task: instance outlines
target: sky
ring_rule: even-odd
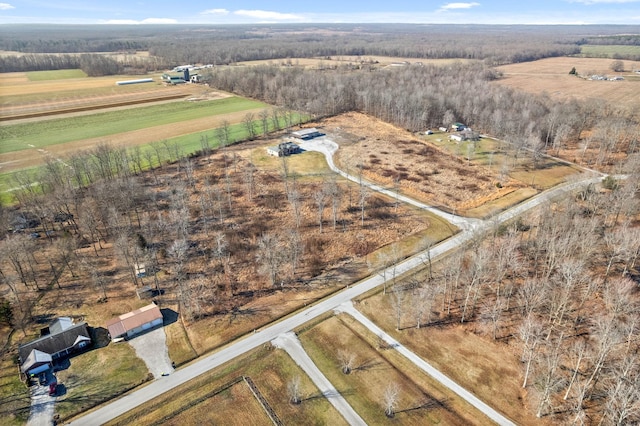
[[[17,23],[86,24],[240,24],[263,23],[381,23],[484,24],[640,24],[640,0],[482,0],[463,2],[453,2],[426,0],[325,0],[317,1],[283,0],[262,1],[242,0],[216,1],[206,0],[0,0],[0,24]]]

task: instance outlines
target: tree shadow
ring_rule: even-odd
[[[109,344],[111,340],[108,333],[107,329],[103,327],[90,327],[90,332],[93,343],[93,349],[97,349],[105,347]]]
[[[425,398],[419,405],[401,410],[394,411],[396,414],[414,411],[419,410],[446,409],[444,410],[451,411],[447,404],[446,399],[438,399],[434,398],[427,394],[425,394]]]
[[[310,396],[301,399],[302,402],[307,401],[326,398],[328,399],[331,398],[342,396],[342,397],[354,395],[356,390],[351,389],[343,391],[339,391],[335,389],[331,391],[323,392],[310,395]]]
[[[351,370],[352,372],[359,371],[368,371],[372,369],[377,366],[384,365],[384,363],[380,361],[376,361],[375,357],[374,359],[367,360],[357,366],[352,368]]]

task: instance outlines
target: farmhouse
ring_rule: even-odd
[[[62,317],[55,320],[47,327],[41,330],[41,337],[29,343],[19,346],[18,353],[21,366],[21,372],[28,375],[33,374],[37,374],[51,368],[55,361],[63,359],[80,352],[89,347],[92,342],[88,328],[88,325],[84,322],[74,324],[72,319],[67,317]]]
[[[139,309],[121,315],[108,321],[106,327],[112,340],[124,338],[130,338],[142,332],[163,324],[163,316],[158,306],[152,303]]]
[[[303,140],[308,140],[317,137],[324,136],[323,135],[318,129],[314,128],[308,128],[292,132],[291,135],[295,138]]]
[[[298,153],[300,151],[300,147],[296,144],[292,142],[284,142],[276,146],[271,147],[267,148],[267,153],[272,156],[281,157],[287,156]]]

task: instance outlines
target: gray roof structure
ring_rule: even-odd
[[[21,362],[26,362],[32,350],[36,349],[52,356],[73,347],[82,341],[86,341],[91,342],[91,339],[87,323],[81,322],[58,332],[48,334],[30,342],[19,346],[18,351]],[[49,329],[57,329],[54,323]]]
[[[52,358],[50,354],[40,351],[37,349],[33,349],[30,353],[23,364],[20,367],[23,372],[25,372],[29,370],[33,367],[39,364],[44,364],[52,362]]]

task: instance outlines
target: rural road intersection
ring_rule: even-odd
[[[600,181],[602,176],[562,185],[542,193],[513,208],[498,215],[490,221],[483,221],[455,216],[404,197],[399,199],[415,206],[426,209],[452,223],[463,231],[424,252],[412,256],[388,268],[387,272],[375,274],[284,319],[268,325],[183,368],[177,370],[169,376],[160,378],[137,390],[80,417],[68,424],[77,425],[97,425],[105,423],[164,393],[201,375],[255,348],[273,341],[282,342],[282,336],[315,318],[337,309],[347,309],[351,300],[383,284],[386,273],[394,273],[398,276],[417,268],[423,267],[427,252],[434,259],[472,240],[477,233],[509,220],[547,201],[576,188]],[[303,143],[302,149],[321,152],[326,156],[330,168],[348,179],[359,182],[357,178],[349,175],[335,167],[332,157],[338,145],[326,138]],[[489,407],[467,391],[456,385],[459,389],[454,391],[499,424],[509,425],[513,423]],[[395,193],[375,185],[367,183],[371,189],[380,191],[395,198]],[[425,369],[428,364],[413,354],[416,359],[411,359],[420,367],[421,362]],[[434,371],[434,377],[449,388],[445,375],[439,378]],[[360,424],[354,419],[352,424]]]

